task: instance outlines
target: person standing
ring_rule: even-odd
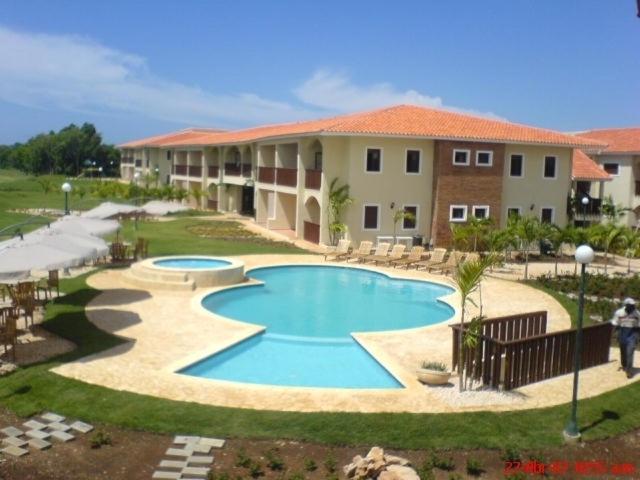
[[[619,309],[615,312],[611,322],[616,328],[618,335],[618,340],[621,357],[621,366],[628,378],[632,378],[633,374],[633,365],[634,353],[640,334],[640,313],[636,308],[636,303],[634,299],[630,298],[626,298],[623,302],[623,307]]]

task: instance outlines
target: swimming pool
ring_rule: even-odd
[[[377,332],[422,327],[450,319],[455,310],[438,299],[453,292],[453,288],[429,282],[395,279],[383,274],[365,269],[333,266],[278,266],[252,269],[249,276],[264,283],[260,285],[231,288],[205,296],[202,302],[203,308],[222,316],[267,327],[265,332],[243,341],[181,370],[183,374],[216,379],[259,384],[335,388],[402,388],[402,384],[353,338],[353,332]]]
[[[231,265],[231,262],[225,260],[206,258],[200,258],[196,257],[192,258],[186,257],[179,257],[175,258],[171,258],[153,261],[154,266],[175,269],[191,270],[196,269],[209,269],[218,268]]]

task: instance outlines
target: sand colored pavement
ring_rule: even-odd
[[[510,393],[474,392],[460,396],[454,387],[427,387],[415,380],[415,370],[423,360],[436,360],[451,364],[451,329],[446,325],[459,321],[459,294],[455,293],[443,299],[457,309],[454,317],[444,324],[395,332],[356,334],[358,341],[404,384],[405,388],[384,390],[307,388],[255,385],[199,378],[178,374],[177,370],[260,331],[261,327],[220,317],[201,308],[200,299],[214,289],[201,289],[191,292],[146,291],[130,287],[122,277],[122,271],[106,270],[89,277],[89,285],[102,291],[87,307],[88,319],[100,328],[126,339],[122,345],[57,367],[54,371],[59,374],[97,385],[170,399],[222,406],[274,410],[305,411],[402,412],[446,412],[450,411],[526,409],[564,403],[570,401],[572,376],[567,375],[523,387]],[[538,290],[513,281],[490,277],[482,283],[483,313],[491,317],[537,310],[548,310],[548,331],[569,328],[568,314],[553,298]],[[593,396],[629,383],[618,370],[617,353],[609,364],[585,370],[581,373],[580,397]],[[253,255],[236,257],[245,262],[246,268],[293,263],[325,263],[319,255]],[[395,269],[376,269],[388,274],[407,278],[449,282],[445,276]],[[469,313],[473,316],[478,311],[473,307]]]

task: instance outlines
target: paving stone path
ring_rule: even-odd
[[[214,458],[210,451],[214,448],[222,448],[226,440],[205,437],[189,436],[184,436],[180,435],[175,437],[171,447],[167,449],[165,456],[169,459],[163,459],[156,470],[153,474],[152,479],[173,480],[201,480],[207,477],[210,471]]]
[[[1,441],[2,446],[0,450],[3,454],[20,457],[29,453],[29,448],[37,450],[45,450],[51,448],[53,441],[68,442],[73,440],[78,433],[85,434],[93,430],[93,426],[80,421],[68,423],[65,417],[53,413],[47,412],[23,423],[21,428],[10,426],[0,430],[4,437]]]

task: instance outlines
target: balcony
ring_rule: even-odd
[[[210,178],[217,178],[219,175],[219,167],[217,166],[208,166],[207,169],[207,176]]]
[[[576,197],[572,198],[569,198],[568,209],[568,213],[578,220],[579,220],[584,216],[591,217],[595,216],[599,217],[602,213],[602,199],[596,198],[590,198],[587,205],[583,205],[581,202],[582,197]]]
[[[171,172],[175,175],[181,175],[186,176],[187,174],[187,165],[174,165],[173,168],[173,172]]]
[[[251,164],[249,163],[240,164],[232,163],[225,163],[224,167],[224,171],[225,175],[236,176],[251,177]]]
[[[135,167],[137,168],[141,168],[142,166],[142,160],[140,159],[136,159],[135,162]]]
[[[297,168],[276,168],[276,184],[284,186],[295,187],[297,186]]]
[[[203,167],[199,166],[190,165],[189,167],[188,165],[188,176],[193,177],[202,177],[202,168]]]
[[[305,170],[305,188],[308,189],[321,190],[321,184],[322,170]]]
[[[275,167],[258,167],[258,180],[259,182],[272,184],[275,183]]]
[[[134,164],[134,159],[131,157],[122,157],[121,160],[121,164],[126,165],[130,165]]]

